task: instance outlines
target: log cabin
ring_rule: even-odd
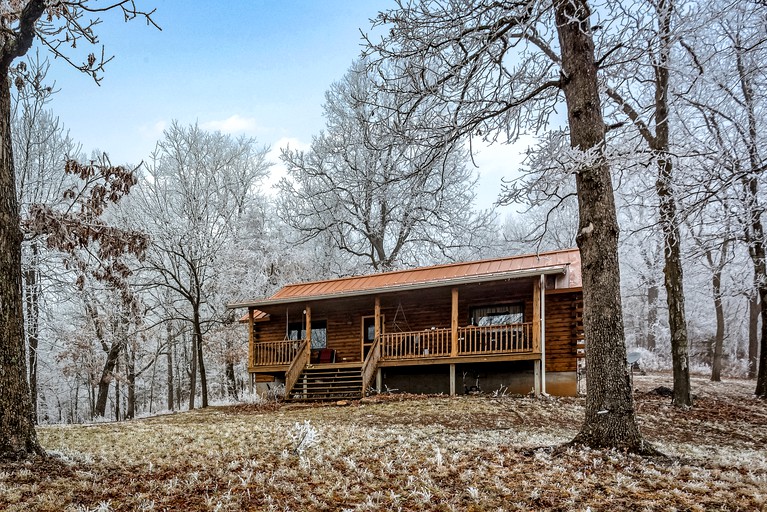
[[[248,326],[248,369],[252,385],[260,390],[284,383],[286,400],[332,400],[361,397],[372,391],[457,394],[480,392],[502,392],[511,394],[546,393],[565,396],[577,394],[578,360],[583,357],[583,308],[580,255],[577,249],[432,266],[285,286],[269,298],[228,305],[232,308],[248,308],[243,320]]]

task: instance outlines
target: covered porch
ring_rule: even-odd
[[[428,365],[446,365],[450,370],[450,394],[456,394],[455,364],[531,361],[535,369],[535,391],[545,390],[545,296],[542,292],[555,275],[542,273],[525,278],[378,294],[332,301],[310,301],[249,309],[248,318],[250,336],[249,369],[255,380],[261,375],[282,378],[289,393],[305,369],[356,368],[360,371],[362,389],[382,389],[382,369]],[[274,341],[277,328],[284,331],[282,339]],[[332,358],[319,359],[328,352],[332,352]]]

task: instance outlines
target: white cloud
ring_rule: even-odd
[[[267,156],[268,160],[274,164],[270,169],[270,173],[265,183],[269,192],[272,194],[274,185],[283,177],[287,175],[287,170],[280,158],[281,150],[288,148],[292,150],[306,151],[310,149],[310,144],[303,142],[296,138],[284,137],[273,144]]]
[[[235,114],[224,120],[214,120],[202,123],[200,123],[200,127],[206,130],[219,131],[228,134],[239,134],[243,133],[250,134],[254,134],[262,129],[261,128],[256,121],[255,118],[245,117]]]

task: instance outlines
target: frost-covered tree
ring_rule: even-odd
[[[605,153],[605,126],[598,84],[598,57],[595,52],[590,4],[581,0],[527,2],[516,4],[454,0],[442,2],[398,2],[398,8],[380,13],[376,23],[389,30],[379,43],[370,41],[368,51],[375,62],[384,62],[390,78],[382,85],[397,98],[396,112],[411,112],[414,119],[422,115],[420,128],[425,139],[441,142],[476,134],[490,141],[514,140],[521,130],[542,128],[563,94],[567,108],[572,168],[579,207],[579,227],[576,239],[580,249],[583,266],[584,320],[587,366],[589,370],[585,421],[574,441],[592,446],[618,447],[637,452],[648,451],[637,427],[627,369],[618,262],[618,228],[610,169]]]
[[[289,175],[280,181],[280,213],[283,221],[297,231],[299,244],[323,236],[342,252],[358,258],[377,271],[454,257],[460,249],[468,247],[478,250],[485,240],[481,237],[492,223],[491,212],[475,212],[473,187],[477,180],[468,166],[468,157],[459,138],[436,149],[423,144],[418,138],[398,129],[408,123],[407,116],[391,117],[392,99],[376,89],[375,74],[368,70],[365,61],[354,64],[341,81],[335,83],[327,93],[324,108],[326,130],[314,137],[309,151],[283,150],[282,157]]]
[[[216,132],[207,132],[194,125],[186,127],[174,122],[165,132],[147,163],[140,196],[134,204],[137,217],[135,221],[147,229],[153,241],[146,262],[146,284],[164,287],[171,291],[172,308],[175,317],[188,325],[191,333],[189,409],[193,409],[199,372],[203,408],[208,406],[208,389],[204,355],[205,335],[210,328],[229,315],[225,308],[225,300],[219,293],[224,274],[221,269],[231,255],[230,251],[239,234],[246,234],[242,226],[259,201],[258,187],[269,166],[266,160],[267,148],[258,148],[254,139],[233,137]]]
[[[763,21],[767,15],[767,7],[763,2],[740,2],[735,8],[729,2],[716,2],[711,5],[711,21],[688,42],[687,49],[693,56],[701,76],[693,95],[686,98],[688,103],[696,109],[701,117],[701,129],[695,133],[712,162],[709,166],[717,172],[708,178],[703,192],[710,195],[720,194],[724,191],[735,196],[736,202],[730,202],[728,213],[735,215],[751,259],[755,286],[761,305],[760,350],[756,389],[756,396],[767,397],[767,309],[764,305],[767,298],[767,270],[764,227],[762,219],[765,162],[763,152],[765,119],[764,112],[766,96],[763,92],[767,86],[763,63],[767,55],[767,30]]]
[[[674,188],[675,158],[671,140],[673,118],[672,99],[674,94],[684,94],[672,85],[675,68],[673,60],[674,50],[681,38],[678,20],[681,16],[674,0],[662,0],[649,2],[616,3],[612,7],[616,26],[609,31],[614,33],[617,40],[610,41],[608,36],[604,42],[617,51],[604,66],[607,77],[606,95],[615,103],[621,121],[628,121],[645,144],[644,149],[657,172],[654,188],[658,198],[658,224],[663,235],[664,275],[674,381],[673,404],[680,406],[690,406],[692,402],[689,372],[690,365],[684,293],[679,208]]]

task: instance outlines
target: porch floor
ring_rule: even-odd
[[[425,357],[421,356],[409,358],[387,359],[380,359],[377,367],[397,367],[431,365],[458,364],[489,362],[498,362],[532,360],[538,360],[542,357],[540,352],[522,352],[520,353],[485,354],[470,355]],[[363,362],[360,361],[316,364],[309,364],[307,368],[326,369],[359,368]],[[268,373],[285,372],[290,365],[258,365],[249,367],[249,373]]]

